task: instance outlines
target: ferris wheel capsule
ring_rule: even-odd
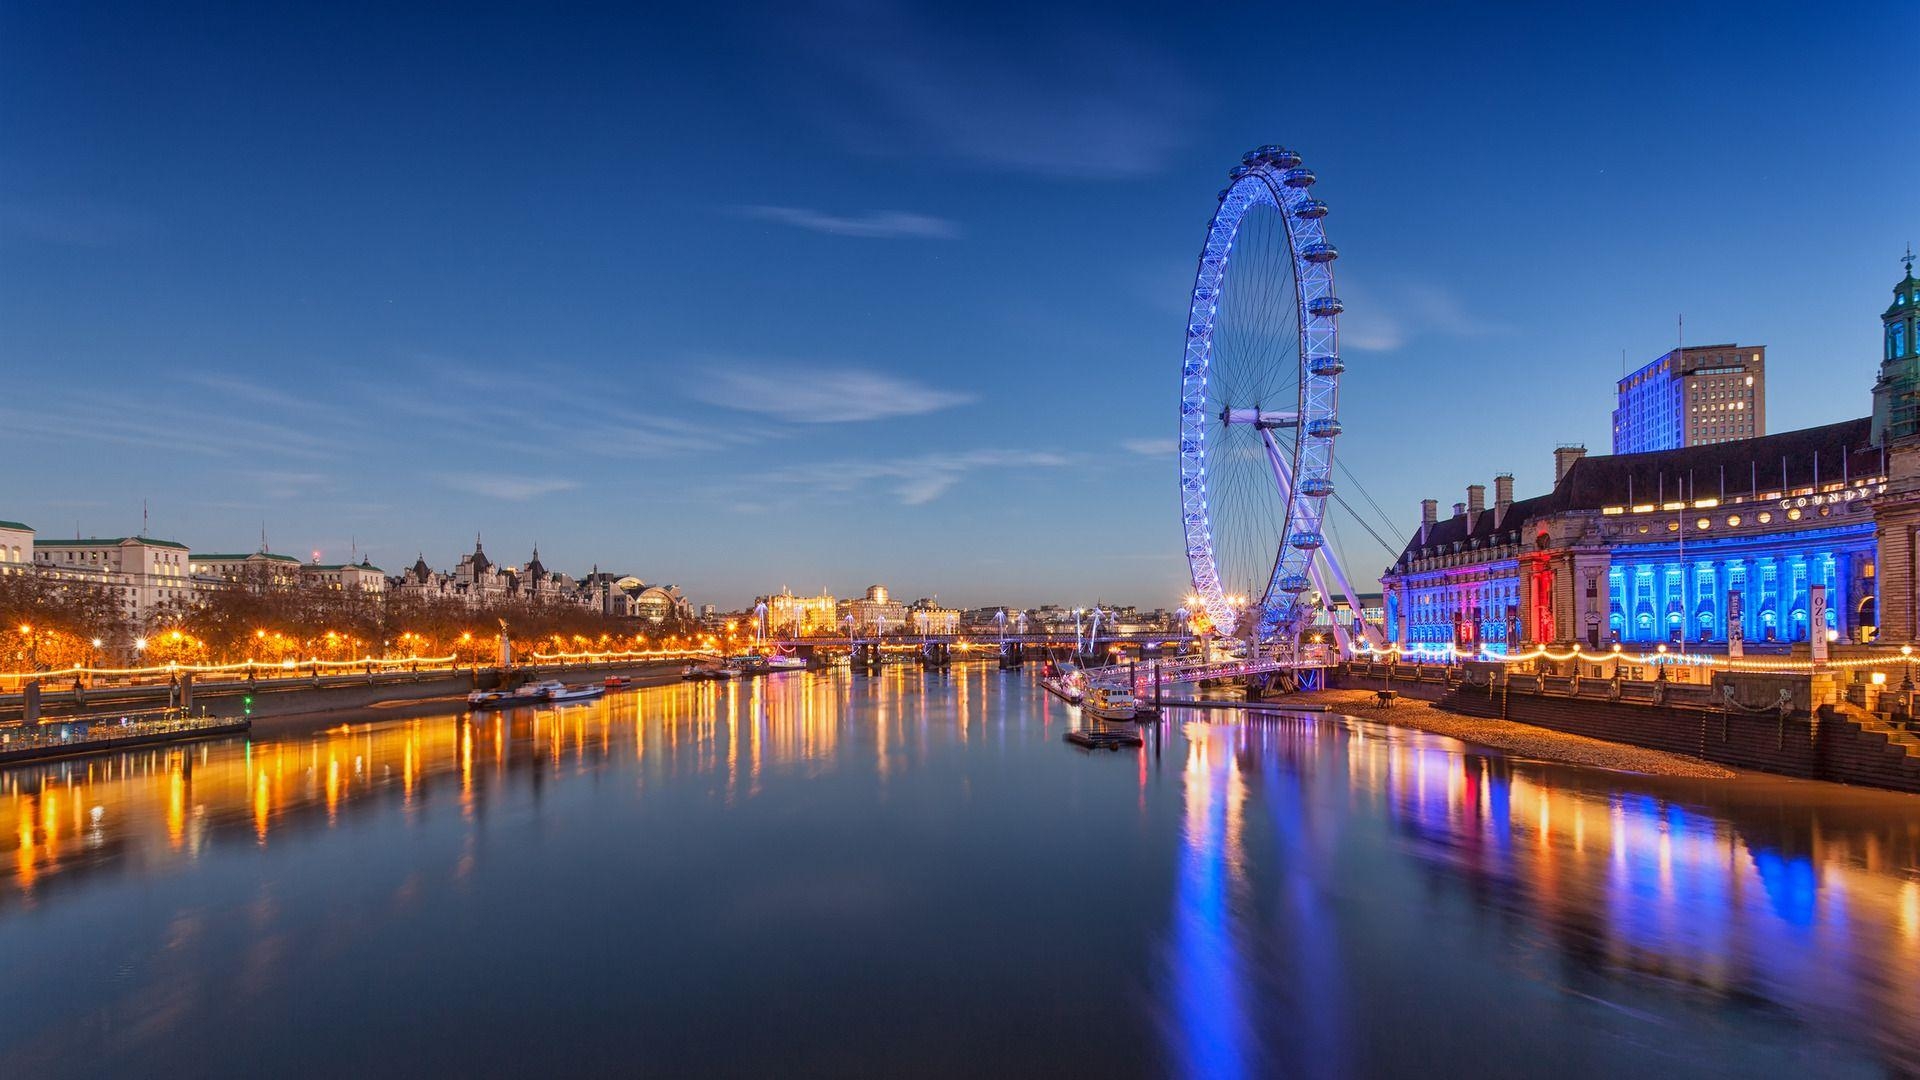
[[[1302,160],[1299,154],[1287,148],[1275,145],[1261,146],[1261,153],[1264,158],[1281,169],[1291,169],[1299,166]]]
[[[1302,250],[1302,257],[1309,262],[1320,264],[1330,263],[1338,258],[1338,251],[1335,246],[1324,242],[1307,244]]]
[[[1280,591],[1290,594],[1298,594],[1307,591],[1310,586],[1307,578],[1303,575],[1289,575],[1281,579],[1278,585]]]
[[[1323,545],[1324,541],[1322,536],[1316,533],[1297,532],[1290,535],[1289,544],[1296,549],[1307,550],[1317,549]]]
[[[1344,363],[1338,355],[1317,355],[1309,358],[1308,369],[1311,374],[1322,377],[1331,376],[1336,376],[1344,372]]]
[[[1309,302],[1308,307],[1309,314],[1316,317],[1329,317],[1337,315],[1345,309],[1339,297],[1327,296],[1315,298]]]
[[[1331,418],[1321,418],[1309,422],[1306,426],[1306,433],[1310,436],[1316,438],[1331,439],[1342,433],[1343,428],[1337,419]]]
[[[1316,174],[1310,169],[1303,167],[1287,168],[1282,177],[1282,182],[1287,186],[1293,188],[1304,188],[1309,187],[1315,183],[1317,179]]]
[[[1309,220],[1317,220],[1324,219],[1329,211],[1328,204],[1323,201],[1315,199],[1305,199],[1295,206],[1293,213],[1297,217]]]
[[[1323,476],[1304,478],[1300,483],[1300,490],[1302,494],[1317,498],[1324,498],[1332,494],[1334,486],[1330,480]]]

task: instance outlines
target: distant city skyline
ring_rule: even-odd
[[[351,548],[392,573],[424,554],[451,565],[476,533],[517,562],[537,544],[546,563],[584,573],[592,564],[734,609],[783,584],[846,594],[879,582],[958,606],[1103,599],[1170,607],[1187,591],[1172,451],[1185,298],[1207,217],[1228,167],[1263,142],[1298,146],[1318,172],[1342,256],[1341,459],[1394,520],[1396,546],[1419,521],[1419,499],[1452,502],[1500,469],[1514,474],[1521,498],[1552,486],[1552,448],[1609,446],[1614,380],[1686,342],[1764,342],[1774,432],[1866,416],[1880,353],[1878,314],[1919,225],[1912,198],[1913,150],[1896,129],[1912,66],[1883,59],[1888,44],[1920,35],[1920,8],[1877,3],[1824,12],[1749,4],[1738,17],[1649,5],[1600,12],[1322,11],[1303,39],[1299,13],[1250,5],[1194,12],[973,6],[947,15],[887,2],[582,14],[569,20],[474,12],[450,35],[440,20],[376,7],[296,11],[269,27],[142,6],[12,7],[0,14],[0,514],[53,537],[152,534],[208,551],[275,550],[344,561]],[[1329,535],[1368,590],[1392,554],[1338,516]],[[1305,75],[1230,41],[1273,46]]]

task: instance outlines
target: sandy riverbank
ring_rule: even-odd
[[[1294,695],[1277,703],[1324,704],[1343,714],[1425,731],[1486,746],[1512,755],[1548,761],[1664,776],[1723,779],[1739,775],[1732,770],[1692,757],[1558,732],[1516,722],[1470,717],[1444,711],[1429,702],[1404,698],[1382,708],[1373,690],[1325,690]]]

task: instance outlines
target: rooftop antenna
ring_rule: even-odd
[[[260,552],[263,554],[269,553],[268,539],[266,527],[263,520],[261,524],[260,547]]]
[[[148,500],[143,498],[142,521],[141,537],[146,537],[148,532],[149,527]]]

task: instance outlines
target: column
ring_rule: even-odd
[[[1849,607],[1851,554],[1837,550],[1832,557],[1831,587],[1829,593],[1829,607],[1834,613],[1836,629],[1841,643],[1851,642],[1853,621]]]

